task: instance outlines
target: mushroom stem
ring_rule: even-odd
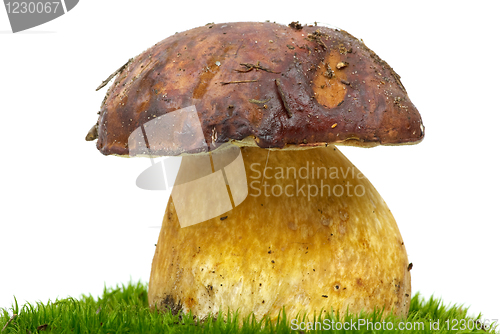
[[[384,201],[372,185],[361,173],[335,146],[308,149],[286,150],[268,150],[251,147],[241,147],[248,187],[248,197],[230,211],[198,224],[182,228],[171,196],[167,206],[153,261],[149,287],[149,303],[177,311],[191,312],[201,319],[228,307],[243,316],[254,313],[257,318],[268,315],[275,319],[284,306],[287,313],[305,312],[312,317],[314,312],[333,310],[341,314],[384,308],[385,315],[392,310],[395,314],[406,315],[409,309],[411,291],[406,250],[395,220]]]

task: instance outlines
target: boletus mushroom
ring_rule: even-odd
[[[239,23],[211,24],[173,35],[153,46],[121,67],[102,104],[98,121],[86,138],[97,139],[97,148],[105,155],[134,156],[182,156],[182,163],[165,214],[152,265],[148,296],[150,305],[194,314],[201,318],[216,314],[220,307],[238,311],[243,316],[253,313],[259,318],[265,315],[275,318],[283,308],[292,315],[333,310],[341,314],[379,309],[401,315],[407,315],[411,293],[409,265],[404,243],[392,214],[374,187],[335,145],[367,147],[418,143],[424,138],[424,128],[419,114],[394,70],[359,40],[342,30],[306,25],[244,22]],[[199,179],[207,179],[201,183],[192,183]]]

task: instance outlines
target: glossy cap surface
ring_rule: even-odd
[[[103,154],[129,155],[130,135],[143,125],[167,114],[186,108],[195,108],[202,129],[191,136],[168,135],[172,140],[158,140],[163,144],[150,148],[153,155],[175,155],[212,150],[227,142],[239,142],[241,146],[254,145],[264,148],[294,148],[298,146],[318,146],[328,144],[365,146],[408,144],[420,142],[424,136],[424,129],[419,112],[410,100],[400,78],[389,65],[357,39],[344,31],[317,26],[283,25],[272,23],[243,22],[206,25],[170,36],[131,60],[121,71],[110,88],[102,105],[97,126],[97,147]],[[180,120],[177,128],[186,128]],[[162,137],[161,131],[156,131],[156,136]],[[207,142],[200,148],[199,142]]]

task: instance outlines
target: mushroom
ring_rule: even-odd
[[[392,214],[374,187],[335,145],[367,147],[418,143],[424,138],[424,128],[419,114],[394,70],[359,40],[342,30],[311,26],[245,22],[208,25],[170,36],[131,60],[120,69],[102,104],[97,126],[90,138],[98,137],[97,147],[104,155],[135,156],[182,156],[182,162],[166,210],[153,261],[148,294],[150,305],[192,313],[202,318],[228,307],[243,316],[253,313],[259,318],[265,315],[276,317],[284,307],[289,314],[318,312],[331,309],[342,314],[377,308],[405,316],[408,312],[411,292],[409,264],[404,243]]]

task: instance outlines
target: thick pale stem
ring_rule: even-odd
[[[337,148],[327,147],[302,150],[266,150],[258,148],[242,147],[241,151],[246,172],[248,195],[244,201],[231,210],[199,224],[181,228],[172,198],[167,207],[153,261],[149,289],[150,306],[156,304],[176,310],[191,311],[200,318],[216,313],[219,308],[237,310],[244,316],[253,312],[258,318],[267,315],[275,318],[284,306],[288,314],[294,315],[298,312],[317,313],[322,310],[356,313],[363,309],[370,311],[376,307],[404,315],[408,313],[410,297],[410,277],[406,250],[395,220],[384,201],[372,185]],[[203,189],[210,195],[219,190]]]

